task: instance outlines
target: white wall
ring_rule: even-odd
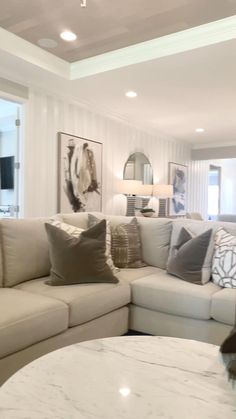
[[[122,178],[124,165],[129,155],[137,151],[143,152],[149,159],[154,169],[154,183],[159,178],[160,183],[166,183],[168,179],[168,162],[172,161],[180,163],[187,163],[190,158],[190,147],[185,144],[176,142],[162,134],[155,136],[142,132],[120,120],[97,114],[70,102],[45,93],[30,90],[29,101],[26,107],[27,127],[24,149],[24,177],[25,181],[24,216],[45,216],[53,214],[57,211],[57,143],[56,132],[61,131],[99,141],[103,143],[103,211],[107,213],[121,213],[121,207],[119,207],[118,197],[114,195],[114,186],[117,178]]]
[[[207,219],[208,207],[208,183],[209,161],[193,161],[189,163],[188,174],[188,212],[199,212],[205,220]]]
[[[236,159],[225,159],[223,160],[214,160],[212,164],[216,165],[221,167],[221,207],[220,212],[223,214],[236,214],[236,198],[235,200],[236,194]]]
[[[189,211],[193,211],[200,212],[205,219],[207,219],[208,207],[208,176],[210,164],[221,166],[222,170],[221,187],[221,214],[236,214],[236,159],[222,159],[218,160],[191,161],[189,169],[188,202]]]

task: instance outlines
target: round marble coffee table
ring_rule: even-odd
[[[228,382],[224,367],[219,360],[217,346],[194,341],[162,337],[133,336],[103,339],[85,342],[60,349],[37,360],[20,370],[4,384],[0,390],[0,419],[140,419],[167,418],[192,419],[219,418],[236,419],[236,392]]]

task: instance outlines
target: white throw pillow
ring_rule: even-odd
[[[236,236],[231,235],[227,231],[221,228],[216,232],[215,241],[215,249],[213,259],[212,270],[212,274],[213,282],[217,285],[228,288],[236,288]]]

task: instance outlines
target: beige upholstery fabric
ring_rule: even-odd
[[[213,319],[207,320],[194,319],[192,318],[173,315],[152,310],[131,304],[130,307],[129,328],[140,332],[149,333],[154,335],[167,336],[171,336],[180,338],[197,340],[217,345],[220,345],[232,329],[232,326],[217,322]]]
[[[39,295],[27,293],[19,290],[4,288],[0,290],[0,357],[16,352],[33,344],[41,341],[62,332],[66,330],[68,326],[68,307],[63,302]]]
[[[212,298],[212,302],[211,315],[214,319],[220,322],[230,325],[235,325],[236,323],[236,289],[231,289],[225,288],[220,291],[214,294]]]
[[[4,287],[10,287],[25,281],[42,276],[48,275],[50,268],[48,244],[44,223],[50,220],[46,218],[36,218],[34,219],[22,219],[18,220],[8,219],[2,220],[0,224],[1,234],[4,274]]]
[[[149,219],[142,217],[138,217],[138,222],[140,226],[140,232],[141,236],[142,248],[143,261],[148,264],[160,268],[165,269],[169,253],[170,240],[171,236],[172,226],[172,221],[167,219]]]
[[[161,270],[161,269],[155,267],[149,266],[145,266],[147,267],[137,268],[133,268],[121,269],[116,275],[117,278],[129,283],[133,282],[133,281],[149,275],[155,274],[162,271]]]
[[[57,214],[56,218],[64,222],[75,226],[80,228],[87,229],[88,227],[88,212],[77,212],[79,213],[61,214]],[[98,212],[91,212],[93,215],[100,219],[104,219],[105,217],[102,213]]]
[[[69,326],[72,327],[89,321],[126,305],[130,302],[130,286],[124,282],[119,282],[118,284],[98,283],[84,284],[65,286],[61,286],[53,287],[45,284],[45,281],[49,278],[42,278],[21,284],[16,288],[26,291],[51,297],[66,303],[69,307]]]
[[[68,345],[88,340],[122,335],[128,331],[128,307],[122,307],[122,308],[105,315],[82,325],[67,329],[65,332],[40,342],[6,357],[0,360],[0,385],[8,378],[20,368],[37,358],[49,352]]]
[[[211,282],[202,286],[189,283],[169,275],[164,271],[138,280],[132,283],[131,282],[132,303],[150,309],[176,315],[180,316],[184,316],[197,319],[211,319],[211,298],[214,293],[220,290],[220,288]]]

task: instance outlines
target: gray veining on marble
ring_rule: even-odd
[[[194,341],[162,337],[132,336],[95,340],[70,346],[51,353],[37,360],[20,370],[4,384],[0,390],[0,419],[7,419],[151,419],[155,418],[172,419],[236,419],[236,392],[227,381],[225,370],[219,359],[217,346]]]

